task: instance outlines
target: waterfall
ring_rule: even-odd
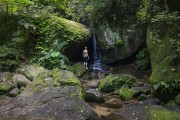
[[[100,53],[97,43],[95,34],[93,34],[93,39],[92,37],[93,43],[93,59],[94,57],[93,61],[92,68],[94,70],[100,70],[98,71],[102,70],[101,61]]]

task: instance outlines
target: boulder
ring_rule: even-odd
[[[33,79],[34,81],[34,78],[38,76],[38,74],[42,72],[47,71],[45,68],[38,66],[28,65],[24,65],[22,66],[18,69],[18,72],[23,75],[28,79],[32,81]]]
[[[11,97],[5,95],[1,95],[0,98],[0,106],[4,104],[8,101],[12,99]]]
[[[71,72],[66,70],[62,70],[60,75],[58,79],[58,82],[62,85],[69,85],[74,86],[72,85],[77,85],[81,87],[81,84],[79,79]]]
[[[1,73],[0,74],[0,81],[3,82],[13,82],[11,80],[13,76],[13,73],[9,72],[3,72]]]
[[[18,96],[8,101],[0,107],[0,115],[1,113],[0,119],[3,120],[23,120],[48,120],[52,119],[55,120],[66,120],[64,119],[73,120],[83,120],[87,119],[89,120],[93,120],[97,119],[97,116],[90,106],[86,103],[84,101],[80,96],[81,89],[77,86],[61,86],[59,87],[48,88],[44,88],[38,93],[32,93],[31,91],[22,93]]]
[[[88,82],[88,86],[93,89],[94,89],[98,88],[100,81],[98,80],[93,80]]]
[[[164,106],[168,108],[168,107],[172,107],[177,105],[175,101],[176,100],[169,100]]]
[[[12,90],[14,87],[12,84],[8,83],[0,83],[0,95],[5,94]]]
[[[9,96],[14,97],[18,95],[18,93],[19,95],[21,91],[17,88],[15,88],[9,92],[8,95]]]
[[[179,27],[175,25],[170,27],[175,30],[173,31],[175,32],[166,32],[171,30],[168,27],[167,31],[162,31],[160,30],[164,29],[165,24],[162,23],[157,26],[157,24],[149,24],[147,31],[147,46],[150,53],[151,64],[152,72],[150,79],[151,83],[156,84],[162,81],[165,82],[172,82],[172,80],[178,80],[180,75],[180,63],[178,57],[179,57],[177,52],[175,51],[179,49],[175,47],[175,49],[173,46],[178,44],[175,42],[179,40],[178,34],[175,33],[180,31],[176,28],[180,28]],[[178,23],[174,22],[174,24],[180,25]],[[173,39],[172,37],[173,35]],[[160,32],[157,32],[158,31]],[[172,39],[174,40],[171,40]]]
[[[149,84],[144,84],[144,86],[138,87],[133,87],[131,88],[134,93],[135,96],[137,96],[141,94],[150,94],[151,90],[151,85]]]
[[[33,81],[29,84],[28,85],[23,92],[31,91],[36,93],[40,92],[43,88],[54,87],[63,86],[67,85],[72,86],[78,85],[81,90],[81,97],[83,97],[82,91],[82,87],[79,79],[71,72],[67,70],[54,69],[50,71],[46,71],[41,73],[36,77],[35,77]]]
[[[147,100],[149,96],[148,96],[144,94],[140,94],[142,95],[138,96],[138,100],[140,101]]]
[[[127,120],[179,120],[180,116],[180,114],[177,113],[167,109],[159,105],[155,105],[149,106],[148,104],[148,106],[140,104],[136,104],[132,105],[122,108],[117,111],[115,112],[117,113],[113,113],[110,115],[109,116],[117,115],[115,116],[123,117]]]
[[[121,28],[116,26],[112,27],[109,23],[103,23],[105,24],[101,24],[97,30],[98,42],[100,43],[100,47],[103,52],[102,51],[102,56],[105,61],[109,63],[117,62],[117,61],[128,58],[130,56],[135,53],[138,49],[145,41],[144,37],[142,37],[145,33],[142,28],[135,28],[133,25],[133,23],[125,27],[127,28]],[[122,25],[121,27],[123,27]]]
[[[159,99],[154,98],[150,98],[146,100],[144,100],[141,102],[145,105],[160,105],[160,103]]]
[[[81,77],[86,71],[86,69],[83,63],[77,63],[73,65],[68,68],[68,70],[69,70],[74,73],[77,77]]]
[[[171,100],[163,106],[165,106],[165,107],[179,114],[180,114],[180,106],[176,104],[175,100]]]
[[[133,98],[134,94],[133,90],[131,89],[126,85],[125,85],[123,86],[122,86],[119,92],[119,96],[124,100],[131,100]]]
[[[105,101],[103,95],[96,89],[90,89],[86,91],[85,94],[85,99],[86,101],[90,101],[99,102],[100,103]]]
[[[63,52],[70,60],[71,61],[81,60],[82,56],[82,51],[87,43],[89,39],[90,35],[90,31],[87,26],[84,25],[80,23],[70,20],[62,18],[57,18],[55,22],[59,24],[59,26],[62,26],[63,26],[63,29],[60,27],[60,30],[58,31],[64,31],[60,33],[57,38],[60,38],[54,42],[68,41],[68,44]],[[55,26],[52,26],[52,30],[53,28]]]
[[[17,86],[19,88],[27,86],[31,81],[27,79],[24,75],[20,74],[15,74],[12,78],[13,83],[14,81],[15,86]]]
[[[175,98],[175,102],[179,105],[180,105],[180,92]]]
[[[136,82],[137,82],[137,80],[134,76],[126,74],[118,74],[120,75],[116,74],[113,74],[109,75],[104,78],[100,81],[99,90],[102,92],[112,92],[117,89],[119,88],[120,89],[124,84],[131,85]]]

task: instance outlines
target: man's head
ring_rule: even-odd
[[[87,47],[84,48],[87,49]]]

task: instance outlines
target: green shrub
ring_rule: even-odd
[[[136,59],[135,64],[139,70],[145,70],[149,68],[150,66],[150,59],[148,50],[145,48],[140,51],[139,52],[136,56]]]
[[[0,47],[0,70],[3,71],[11,71],[17,68],[18,67],[18,63],[20,56],[18,50],[14,48],[10,48],[5,45],[1,46]]]
[[[164,101],[167,101],[174,98],[180,91],[180,79],[177,80],[169,81],[166,82],[162,81],[157,84],[153,85],[153,94],[160,99]]]
[[[66,69],[67,66],[66,65],[69,61],[69,60],[66,56],[65,57],[62,53],[64,46],[68,45],[67,44],[67,42],[62,42],[64,43],[59,44],[56,49],[52,50],[46,54],[38,60],[38,64],[42,65],[46,68],[51,69],[58,68],[62,69]]]

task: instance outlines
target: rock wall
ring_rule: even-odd
[[[122,11],[118,8],[122,5],[117,4],[117,10],[112,10],[112,12],[104,18],[102,22],[96,26],[95,25],[95,29],[98,39],[97,39],[101,49],[103,58],[107,63],[111,63],[116,62],[120,60],[125,59],[135,53],[142,44],[145,43],[145,37],[146,31],[143,27],[143,26],[137,24],[136,15],[136,11],[137,11],[140,4],[139,1],[129,0],[125,2],[126,7],[124,8],[125,13],[122,13],[122,17],[120,14],[123,10]],[[116,8],[107,8],[110,9],[116,9]],[[109,19],[113,16],[115,16],[111,19]],[[114,7],[113,4],[112,7]]]
[[[157,83],[161,81],[168,82],[175,80],[178,80],[180,77],[180,56],[179,47],[180,43],[177,41],[179,41],[179,37],[178,33],[180,32],[180,23],[179,25],[180,20],[177,16],[176,18],[172,13],[174,10],[178,10],[179,8],[180,7],[177,8],[178,5],[176,5],[172,2],[174,1],[167,1],[167,4],[169,12],[168,14],[171,14],[172,16],[167,16],[169,15],[164,14],[164,18],[163,21],[160,21],[156,23],[149,23],[147,31],[147,41],[146,39],[148,49],[150,53],[151,65],[152,69],[152,73],[150,79],[151,82],[153,83]],[[173,16],[174,16],[173,20],[171,17]]]
[[[152,69],[152,73],[150,79],[152,83],[156,83],[160,81],[168,81],[175,80],[179,79],[180,73],[180,63],[177,61],[180,61],[176,58],[174,58],[174,50],[172,44],[170,40],[170,36],[171,36],[169,32],[170,28],[169,30],[167,27],[166,32],[162,33],[162,39],[158,39],[161,40],[158,42],[157,40],[153,39],[152,31],[158,28],[157,27],[157,26],[152,24],[150,26],[149,24],[147,35],[147,45],[150,52],[151,65]]]
[[[103,59],[109,63],[112,63],[126,58],[130,56],[138,50],[138,49],[145,41],[144,37],[145,33],[142,28],[137,28],[133,25],[136,23],[129,24],[126,28],[118,28],[118,27],[113,30],[108,23],[106,24],[101,25],[97,33],[98,33],[98,40],[100,44],[100,49],[101,47]]]

